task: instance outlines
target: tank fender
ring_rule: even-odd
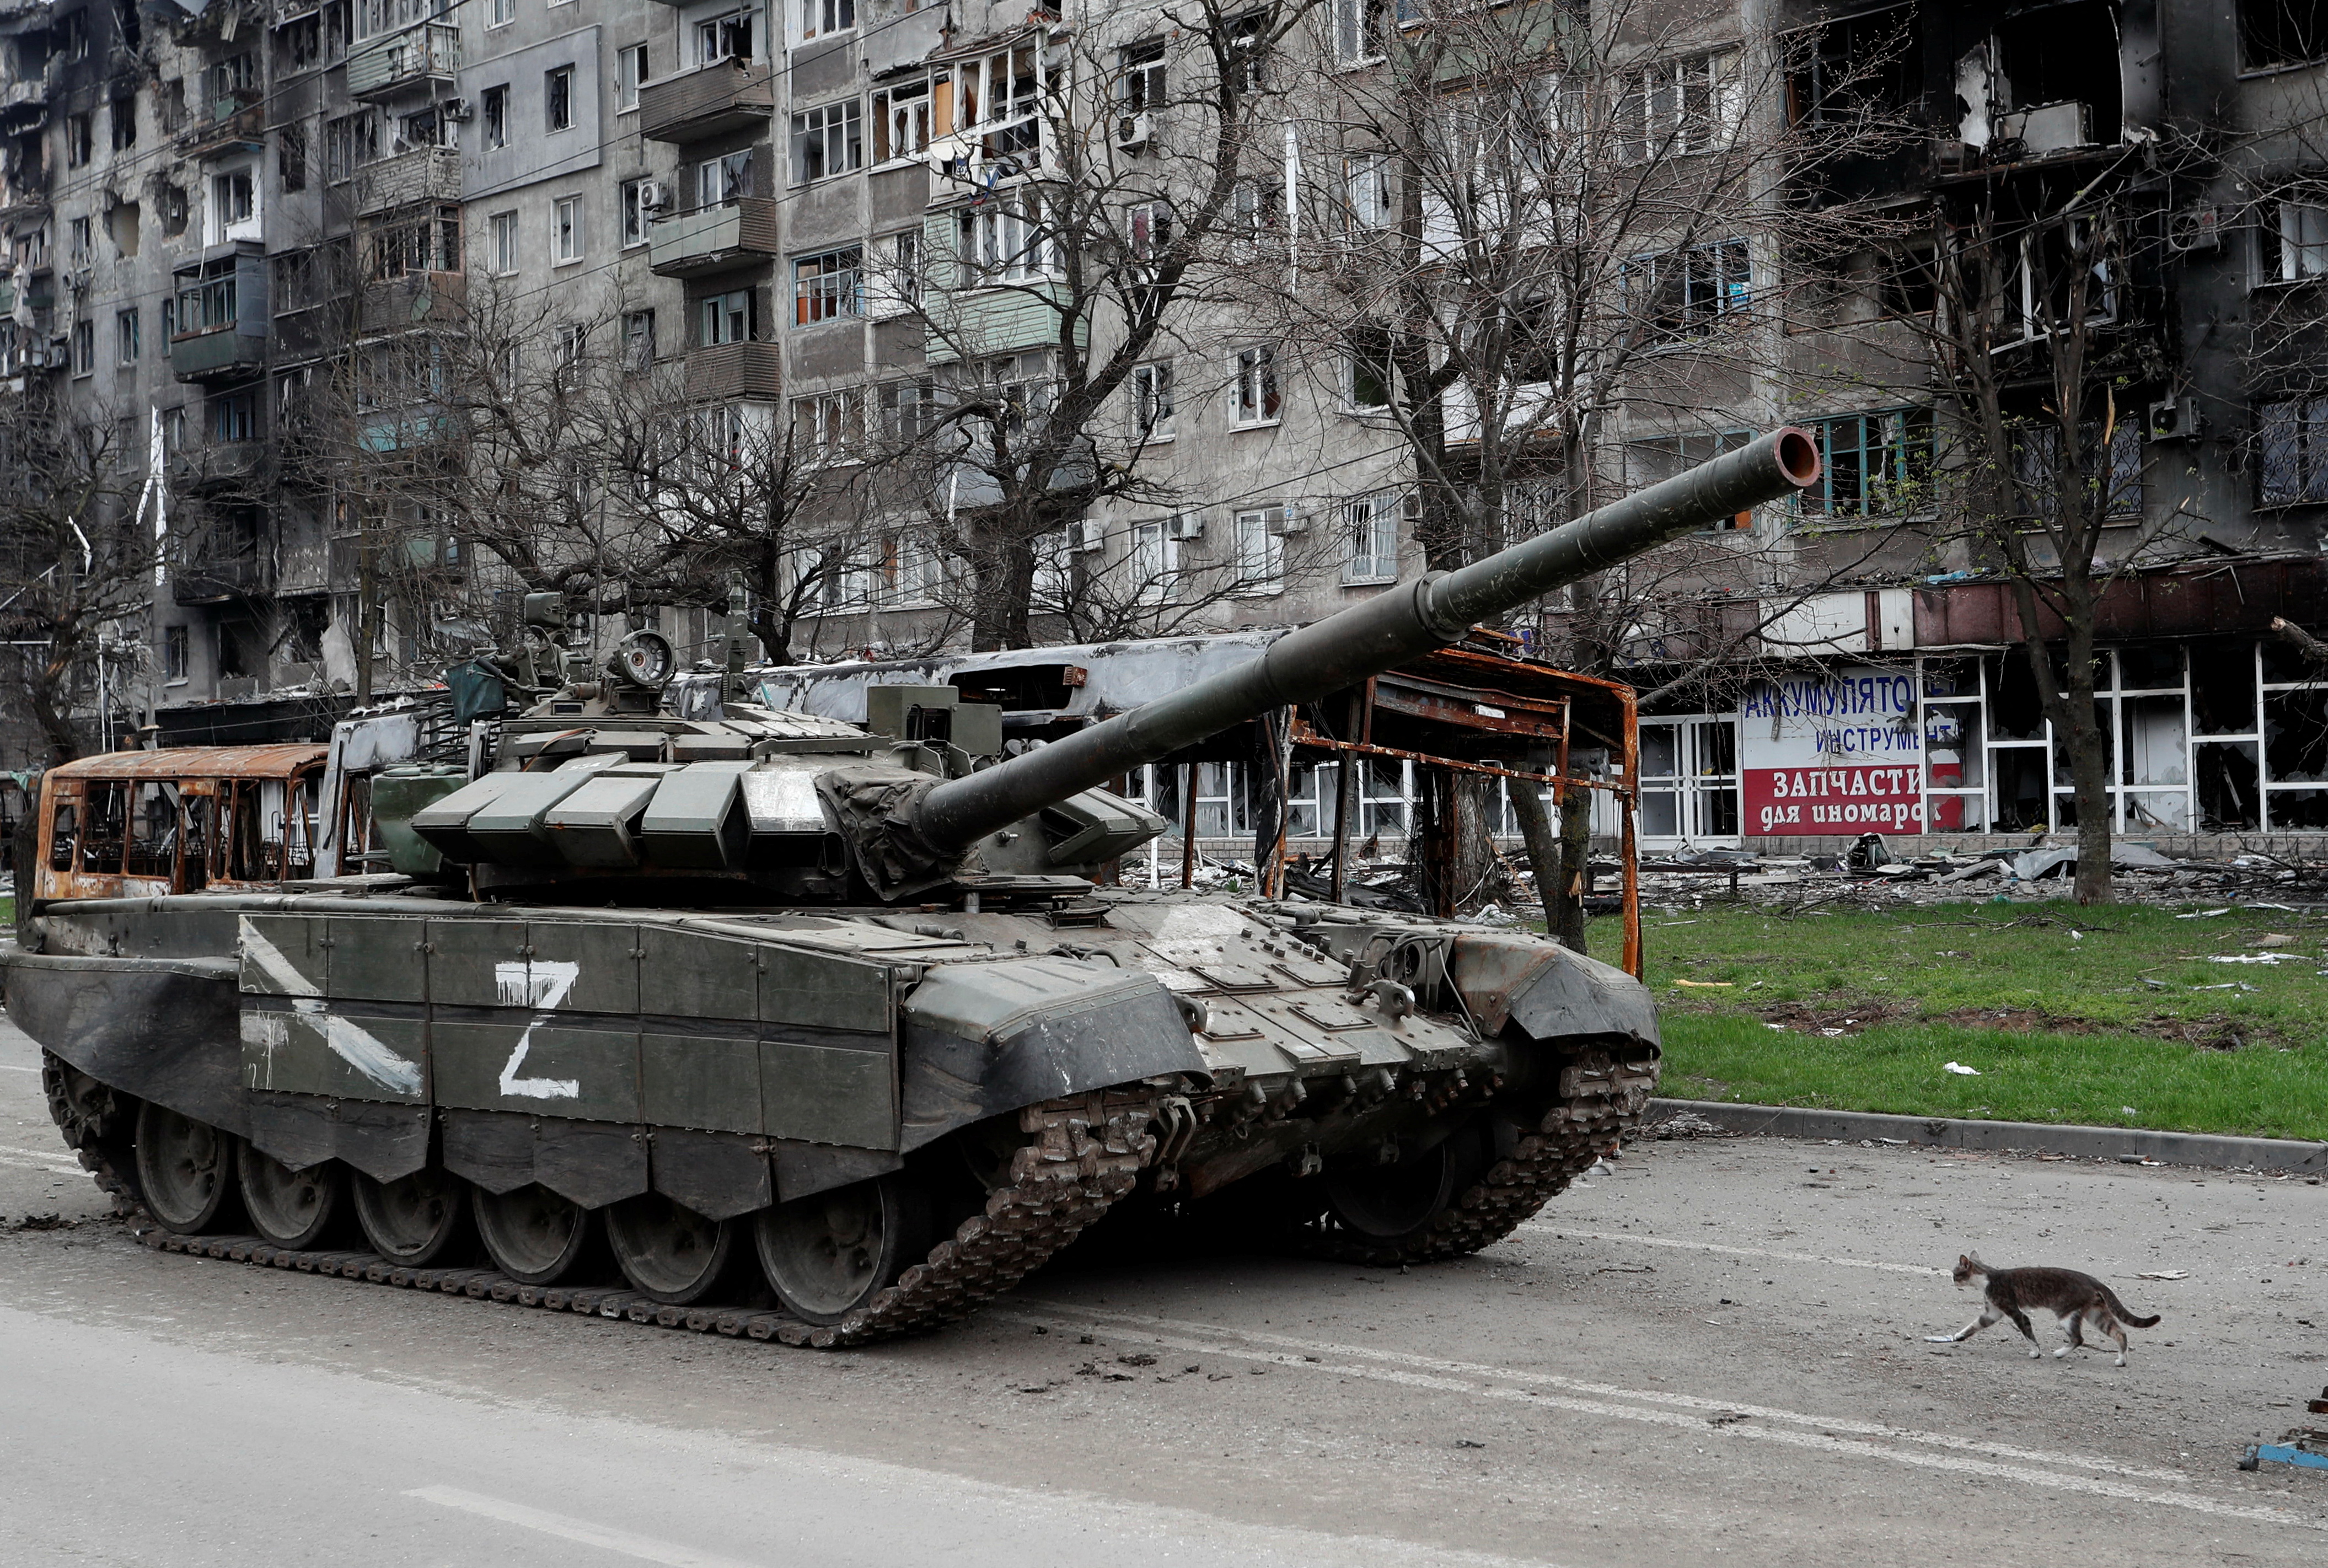
[[[1206,1066],[1171,994],[1153,974],[1091,962],[1047,957],[936,966],[906,1000],[902,1010],[902,1150],[916,1149],[961,1126],[1051,1099],[1169,1074],[1206,1075]]]
[[[118,1090],[239,1135],[249,1131],[240,1082],[241,1058],[236,966],[231,961],[25,953],[12,942],[0,944],[9,1017],[33,1038],[80,1070]]]
[[[1450,978],[1483,1028],[1493,1035],[1513,1022],[1532,1040],[1551,1040],[1565,1037],[1624,1035],[1654,1048],[1661,1040],[1653,997],[1644,984],[1625,972],[1541,938],[1513,933],[1463,933],[1454,939]]]

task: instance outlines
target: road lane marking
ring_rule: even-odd
[[[1857,1268],[1925,1276],[1945,1276],[1949,1271],[1929,1266],[1790,1253],[1685,1239],[1656,1237],[1622,1233],[1602,1233],[1541,1223],[1521,1226],[1521,1232],[1541,1237],[1548,1234],[1553,1239],[1574,1238],[1628,1243],[1645,1246],[1700,1251],[1799,1263]]]
[[[519,1504],[450,1487],[432,1486],[406,1491],[405,1496],[671,1568],[759,1568],[757,1565]]]
[[[0,1070],[13,1071],[37,1074],[42,1070],[39,1066],[11,1064],[0,1064]]]
[[[55,1173],[78,1176],[84,1173],[78,1161],[66,1155],[51,1150],[0,1146],[0,1163],[12,1167],[39,1169]]]
[[[2316,1519],[2266,1505],[2249,1505],[2189,1491],[2164,1492],[2104,1477],[2030,1469],[2030,1463],[2073,1466],[2125,1477],[2190,1483],[2182,1472],[2129,1465],[2098,1456],[2044,1452],[1937,1433],[1657,1391],[1633,1390],[1561,1376],[1472,1364],[1044,1300],[1035,1303],[1096,1325],[1113,1326],[1166,1347],[1426,1389],[1495,1399],[1859,1458],[2014,1481],[2046,1488],[2171,1507],[2220,1516],[2328,1531],[2328,1518]],[[1741,1413],[1775,1424],[1709,1423],[1708,1413]],[[1942,1454],[1884,1446],[1873,1438],[1952,1450]],[[1030,1323],[1042,1320],[1030,1314],[989,1313]]]

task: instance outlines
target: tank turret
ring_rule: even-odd
[[[1067,883],[1166,830],[1164,820],[1105,791],[1107,782],[1271,709],[1316,700],[1460,638],[1478,624],[1710,522],[1796,491],[1817,475],[1816,444],[1806,432],[1789,427],[1457,571],[1431,573],[1282,638],[1253,662],[1023,755],[1001,759],[999,716],[944,688],[884,688],[864,728],[728,699],[679,718],[652,698],[672,667],[667,644],[637,633],[592,683],[570,684],[500,727],[490,772],[415,813],[408,840],[471,873],[479,890],[561,888],[578,900],[633,902],[668,897],[671,878],[685,878],[697,899],[843,903],[919,901],[942,889],[1009,902],[1058,897]]]

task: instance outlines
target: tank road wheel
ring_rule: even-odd
[[[1458,1129],[1429,1150],[1387,1166],[1369,1165],[1328,1171],[1322,1178],[1331,1216],[1362,1248],[1370,1248],[1387,1257],[1420,1251],[1432,1239],[1433,1225],[1483,1174],[1490,1162],[1492,1147],[1486,1123],[1476,1120]]]
[[[239,1150],[239,1192],[253,1230],[267,1241],[286,1250],[302,1251],[311,1248],[329,1232],[342,1211],[346,1176],[336,1161],[327,1160],[296,1171],[245,1142]]]
[[[522,1285],[555,1284],[572,1269],[587,1250],[591,1230],[591,1212],[538,1185],[529,1185],[504,1195],[489,1194],[481,1188],[473,1189],[473,1211],[480,1236],[496,1270]]]
[[[920,1190],[896,1175],[887,1175],[798,1198],[759,1211],[755,1228],[756,1249],[767,1282],[787,1309],[812,1325],[836,1325],[925,1255],[931,1244],[927,1200]]]
[[[372,1250],[394,1264],[418,1268],[437,1263],[461,1238],[470,1209],[460,1178],[439,1168],[426,1168],[384,1184],[359,1171],[352,1178],[353,1205],[360,1227]]]
[[[712,1291],[727,1274],[732,1255],[736,1226],[731,1221],[712,1221],[658,1192],[649,1191],[612,1206],[604,1213],[607,1236],[622,1272],[634,1289],[658,1302],[678,1306],[693,1305]]]
[[[142,1197],[148,1212],[164,1227],[180,1235],[199,1235],[213,1227],[235,1184],[235,1138],[148,1101],[141,1103],[136,1125],[135,1160]]]

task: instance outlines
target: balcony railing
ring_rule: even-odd
[[[245,553],[207,556],[198,562],[179,562],[171,568],[173,597],[180,606],[211,603],[262,593],[272,585],[268,553],[253,546]]]
[[[773,66],[766,62],[730,57],[642,86],[640,95],[641,130],[646,138],[673,143],[689,143],[766,122],[774,113]]]
[[[681,277],[770,260],[780,252],[775,200],[765,197],[744,197],[652,221],[647,229],[651,269],[660,276]]]
[[[452,324],[461,319],[465,297],[466,277],[462,273],[431,270],[413,270],[398,277],[370,281],[362,289],[359,318],[361,331],[367,335],[408,331],[422,327]]]
[[[351,50],[345,69],[348,91],[358,98],[393,93],[426,81],[453,81],[461,68],[460,32],[456,26],[442,23],[430,23],[357,45]]]
[[[174,375],[181,381],[202,381],[244,378],[257,373],[266,364],[265,338],[243,333],[233,324],[206,330],[175,334],[170,339],[169,354]]]
[[[773,343],[742,342],[700,346],[689,350],[685,357],[687,394],[690,399],[718,401],[746,400],[773,402],[782,395],[782,345]]]
[[[451,147],[429,146],[414,148],[366,164],[355,179],[355,210],[365,215],[425,202],[448,202],[461,200],[462,184],[458,150]]]
[[[178,135],[178,146],[184,155],[196,158],[211,157],[263,144],[266,113],[260,92],[254,88],[232,89],[220,94],[210,102],[207,114]]]
[[[268,457],[268,443],[256,437],[239,440],[217,439],[189,446],[169,456],[166,474],[174,484],[186,487],[235,486],[255,480],[264,472]]]

